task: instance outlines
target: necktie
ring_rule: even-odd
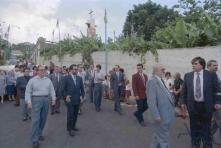
[[[201,96],[201,87],[200,76],[199,78],[200,73],[198,71],[196,81],[195,96],[198,100]]]
[[[59,81],[59,74],[57,72],[56,76],[58,83]]]
[[[75,86],[76,84],[76,76],[74,75],[72,76],[74,83]]]
[[[163,79],[161,77],[161,80],[165,88],[168,90],[167,86],[165,84]]]
[[[146,86],[145,81],[144,75],[142,74],[139,75],[141,76],[144,86]]]
[[[119,72],[117,72],[117,78],[119,82]]]
[[[168,93],[170,97],[169,98],[170,103],[174,106],[174,98],[172,94],[171,96],[171,92],[170,94],[169,90],[165,84],[163,79],[161,77],[161,80],[164,86],[167,91],[167,93]]]

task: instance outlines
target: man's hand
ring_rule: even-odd
[[[81,95],[80,100],[82,104],[84,100],[84,99]]]
[[[55,106],[56,102],[55,100],[52,100],[52,106]]]
[[[29,109],[33,108],[32,107],[32,106],[31,102],[28,102],[27,104]]]
[[[155,119],[156,124],[157,123],[161,123],[162,121],[160,117],[159,117]]]
[[[182,103],[181,108],[183,111],[187,111],[187,108],[185,104],[183,104]]]
[[[66,102],[69,102],[67,103],[71,102],[71,96],[66,96]]]
[[[216,110],[221,110],[221,105],[219,104],[215,104],[215,106],[214,106]]]

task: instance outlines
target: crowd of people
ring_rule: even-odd
[[[49,66],[36,66],[29,62],[21,62],[16,65],[14,70],[10,71],[0,71],[0,91],[1,103],[4,104],[4,98],[8,98],[9,101],[15,101],[15,106],[21,106],[21,116],[23,121],[32,120],[32,132],[31,139],[34,148],[39,148],[39,141],[44,140],[43,131],[49,108],[51,115],[60,114],[61,101],[65,102],[67,109],[67,131],[70,136],[74,136],[75,132],[79,131],[76,125],[78,115],[82,113],[82,105],[87,100],[94,104],[95,109],[98,113],[102,111],[102,98],[110,99],[114,101],[114,105],[113,110],[120,115],[123,115],[121,104],[122,101],[130,105],[132,99],[136,100],[137,109],[134,113],[134,116],[142,127],[147,126],[143,116],[145,111],[149,110],[154,122],[154,128],[153,139],[150,148],[156,148],[159,146],[165,148],[169,147],[169,130],[175,114],[175,108],[179,108],[179,115],[185,118],[188,111],[190,122],[192,148],[200,148],[201,140],[205,148],[212,148],[212,135],[219,129],[221,142],[221,110],[221,78],[218,72],[218,62],[214,60],[207,61],[207,71],[205,59],[197,57],[191,61],[193,68],[193,72],[186,73],[183,80],[180,73],[176,73],[172,76],[162,65],[158,64],[153,67],[153,76],[149,76],[144,73],[144,66],[141,64],[137,64],[137,72],[132,75],[132,79],[125,75],[124,69],[117,65],[107,74],[103,73],[101,65],[77,65],[73,64],[69,67],[64,66],[60,67],[51,62]]]

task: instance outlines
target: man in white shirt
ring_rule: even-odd
[[[219,139],[220,137],[219,141],[218,139],[214,142],[218,143],[218,141],[221,145],[221,110],[218,110],[214,112],[213,117],[214,120],[212,122],[212,135],[213,133],[214,135],[219,128]],[[211,60],[207,62],[207,66],[208,70],[216,73],[219,81],[221,87],[221,80],[219,76],[217,70],[218,72],[218,62],[215,60]],[[212,139],[215,140],[215,138]]]
[[[101,103],[103,91],[103,86],[102,84],[105,79],[105,76],[103,72],[101,72],[101,65],[97,64],[99,65],[96,65],[96,68],[94,76],[94,100],[95,108],[97,112],[100,112],[101,108]]]
[[[185,74],[183,87],[180,100],[181,106],[181,107],[184,111],[188,109],[190,120],[191,138],[192,148],[200,148],[201,142],[203,143],[203,147],[206,148],[212,148],[211,127],[211,123],[212,117],[214,110],[218,106],[220,97],[217,94],[221,92],[216,73],[205,70],[206,64],[205,60],[203,58],[199,57],[195,57],[191,62],[192,64],[193,72],[188,72],[190,73]]]

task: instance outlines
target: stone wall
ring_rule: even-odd
[[[187,72],[191,71],[191,64],[190,62],[193,57],[200,56],[206,59],[206,61],[213,59],[217,60],[220,66],[219,66],[221,71],[221,46],[213,46],[211,47],[205,47],[175,49],[164,49],[158,50],[159,58],[159,63],[163,64],[165,66],[166,70],[166,71],[170,71],[173,75],[176,72],[180,72],[182,75]],[[140,57],[138,56],[130,56],[126,53],[122,53],[121,51],[110,51],[108,54],[108,69],[110,69],[115,65],[117,64],[124,68],[127,76],[130,78],[132,73],[136,72],[136,64],[140,62]],[[81,63],[81,59],[82,59],[80,54],[77,54],[73,56],[66,55],[63,59],[61,64],[64,65],[68,66],[74,63],[76,64]],[[147,52],[145,56],[146,56],[146,62],[145,69],[146,73],[151,74],[152,68],[151,68],[155,63],[154,56],[149,52]],[[96,52],[92,54],[92,56],[95,64],[101,64],[103,69],[104,69],[105,63],[105,52]],[[55,55],[54,57],[53,55],[52,60],[55,64],[59,65],[58,59]],[[43,58],[41,58],[41,64],[45,63],[46,65],[50,62],[48,61],[43,61]]]

